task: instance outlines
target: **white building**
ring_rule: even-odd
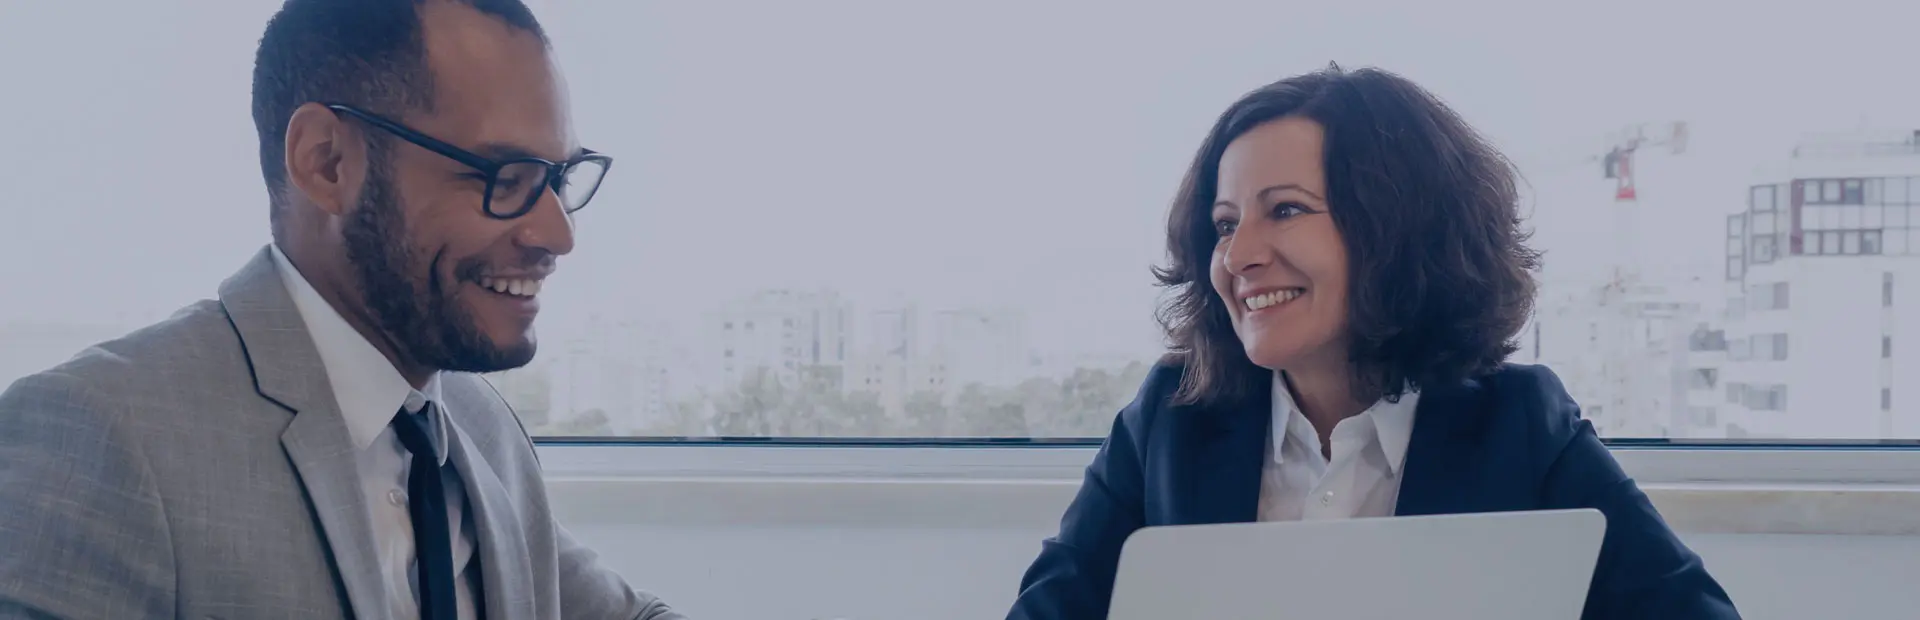
[[[1516,359],[1544,364],[1554,370],[1600,435],[1610,437],[1665,437],[1696,434],[1688,404],[1689,336],[1700,320],[1700,307],[1683,293],[1635,279],[1615,281],[1598,287],[1543,297],[1534,315],[1530,334],[1524,334]]]
[[[1727,218],[1728,352],[1722,379],[1725,418],[1730,428],[1754,437],[1802,439],[1920,437],[1920,314],[1920,178],[1920,131],[1888,134],[1833,137],[1804,141],[1784,167],[1767,172],[1749,191],[1746,209]]]
[[[850,327],[852,309],[838,294],[830,291],[767,290],[706,314],[702,344],[706,356],[705,387],[711,390],[723,391],[735,388],[755,369],[770,369],[784,385],[796,385],[803,369],[831,369],[842,373],[852,356]]]
[[[552,419],[557,423],[597,410],[605,415],[614,433],[629,433],[667,415],[676,399],[689,391],[686,349],[673,338],[673,326],[660,321],[596,315],[589,317],[580,331],[559,343],[555,354],[540,366],[549,378]]]
[[[936,312],[933,316],[932,355],[937,365],[944,365],[944,378],[953,390],[972,384],[978,384],[989,387],[1011,387],[1032,375],[1032,353],[1027,337],[1027,316],[1017,309],[984,310],[980,309],[962,309]]]
[[[932,354],[932,348],[927,345],[926,331],[918,304],[902,302],[895,305],[867,312],[862,317],[857,339],[857,351],[847,375],[847,390],[876,393],[887,415],[902,415],[906,400],[917,392],[946,393],[949,388],[948,368],[945,362]]]

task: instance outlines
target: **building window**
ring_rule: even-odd
[[[1829,204],[1837,204],[1842,202],[1842,194],[1840,181],[1836,179],[1822,180],[1820,184],[1821,191],[1820,196],[1821,202]]]
[[[1756,360],[1763,361],[1785,361],[1787,353],[1787,335],[1783,333],[1775,333],[1773,334],[1755,334],[1750,336],[1751,342],[1751,357]]]
[[[1882,253],[1881,246],[1881,231],[1877,230],[1866,230],[1860,232],[1860,253],[1868,255],[1877,255]]]
[[[1891,411],[1892,405],[1891,388],[1883,387],[1880,394],[1881,408],[1882,411]]]
[[[1883,272],[1883,284],[1882,288],[1883,298],[1883,307],[1893,307],[1893,274],[1890,272]]]
[[[1847,179],[1842,182],[1842,194],[1839,201],[1843,204],[1858,205],[1864,203],[1863,186],[1862,180],[1858,179]]]
[[[1891,336],[1883,336],[1882,341],[1882,358],[1884,359],[1892,357],[1892,341]]]
[[[1775,237],[1771,235],[1761,236],[1757,235],[1752,238],[1753,248],[1752,255],[1754,264],[1772,263],[1775,257]]]
[[[1755,211],[1772,211],[1776,206],[1775,198],[1776,187],[1772,185],[1762,185],[1752,187],[1750,203],[1751,209]]]
[[[1844,231],[1842,239],[1842,253],[1848,255],[1855,255],[1860,253],[1860,235],[1859,231]]]
[[[1907,179],[1899,177],[1893,177],[1885,179],[1882,195],[1882,200],[1885,204],[1894,205],[1903,205],[1908,201]]]

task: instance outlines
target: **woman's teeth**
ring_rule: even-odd
[[[1271,292],[1246,298],[1243,302],[1247,310],[1260,310],[1293,300],[1304,293],[1304,289],[1283,289],[1278,291]]]

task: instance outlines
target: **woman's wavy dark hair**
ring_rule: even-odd
[[[1171,348],[1169,360],[1186,366],[1174,402],[1204,405],[1239,401],[1270,385],[1271,372],[1253,365],[1231,325],[1227,307],[1211,286],[1209,272],[1218,238],[1211,221],[1220,158],[1227,145],[1256,126],[1284,117],[1305,117],[1324,127],[1324,164],[1331,215],[1350,256],[1346,345],[1356,398],[1397,400],[1406,390],[1455,383],[1492,370],[1517,348],[1512,341],[1532,310],[1540,255],[1525,244],[1530,234],[1522,228],[1515,167],[1445,104],[1410,80],[1380,69],[1343,70],[1336,66],[1283,80],[1244,95],[1221,115],[1200,147],[1171,208],[1168,224],[1168,264],[1154,270],[1158,281],[1174,293],[1158,312]]]

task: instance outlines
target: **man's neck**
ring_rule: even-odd
[[[400,344],[379,327],[361,296],[347,292],[357,290],[345,275],[348,267],[318,257],[307,251],[304,242],[277,239],[275,243],[299,274],[344,321],[379,352],[414,389],[423,389],[437,371],[425,365],[410,361],[409,356],[402,355]]]

